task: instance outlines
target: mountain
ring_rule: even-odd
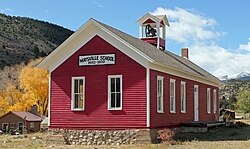
[[[227,75],[220,77],[220,80],[224,82],[231,80],[250,80],[250,72],[241,72],[241,73],[230,76]]]
[[[235,77],[235,79],[240,80],[250,80],[250,73],[248,72],[243,72],[239,74]]]
[[[70,30],[57,25],[46,22],[23,17],[8,16],[0,13],[0,70],[5,66],[11,66],[22,62],[26,63],[31,60],[39,57],[43,57],[47,55],[51,52],[66,39],[74,32]]]

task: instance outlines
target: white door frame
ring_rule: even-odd
[[[199,86],[198,85],[194,85],[194,121],[199,121],[199,98],[198,100],[199,96],[198,97],[199,94]]]

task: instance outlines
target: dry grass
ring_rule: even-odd
[[[213,148],[220,149],[250,149],[250,127],[231,128],[223,127],[213,129],[206,133],[186,133],[176,134],[175,139],[180,141],[177,141],[177,145],[171,145],[166,143],[158,144],[140,144],[132,145],[110,146],[91,146],[75,145],[53,146],[45,146],[45,139],[48,133],[43,133],[29,134],[25,136],[21,135],[22,136],[0,135],[0,149],[10,148],[13,149],[29,149],[44,148],[67,149],[80,149],[84,148],[89,149],[131,149],[129,148],[138,149],[158,149],[171,148],[176,149],[174,148],[189,149],[215,149]],[[243,120],[245,122],[250,124],[250,120]]]

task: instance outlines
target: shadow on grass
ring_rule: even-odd
[[[176,133],[173,137],[174,140],[179,141],[190,141],[194,140],[201,141],[220,141],[237,140],[241,140],[241,141],[250,139],[250,125],[245,123],[239,122],[240,123],[236,122],[237,123],[233,123],[228,126],[219,127],[215,128],[211,128],[207,131],[209,132],[201,133],[186,133],[180,132]]]

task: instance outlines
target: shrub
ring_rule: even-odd
[[[161,141],[166,141],[170,143],[171,145],[176,144],[176,142],[173,138],[173,137],[175,134],[175,132],[167,128],[164,128],[166,129],[158,130],[158,137],[156,138],[163,140]]]

